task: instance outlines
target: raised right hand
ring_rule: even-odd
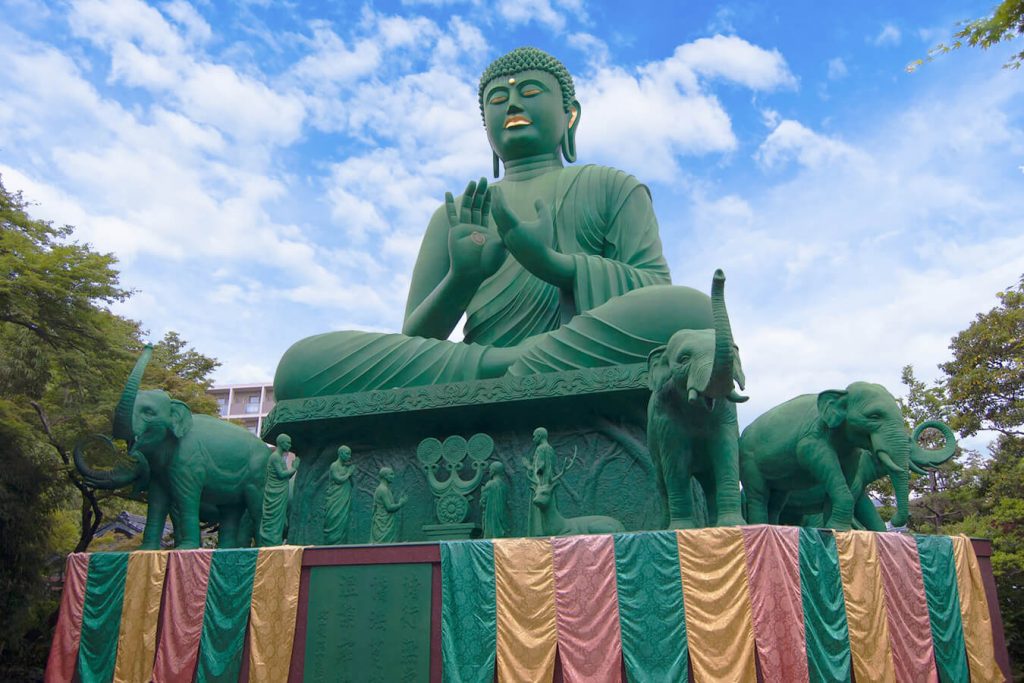
[[[489,228],[489,219],[491,199],[486,178],[481,178],[479,182],[470,181],[457,211],[455,200],[449,191],[445,196],[446,211],[450,229],[448,242],[451,273],[455,278],[468,280],[478,284],[495,273],[505,259],[506,252],[498,233]]]

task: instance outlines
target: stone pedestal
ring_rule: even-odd
[[[350,538],[352,544],[369,542],[373,494],[381,466],[391,466],[396,474],[392,487],[396,498],[408,494],[408,502],[399,513],[399,541],[430,540],[426,528],[439,524],[427,478],[416,455],[417,445],[429,436],[443,441],[449,436],[485,433],[493,438],[494,450],[489,459],[504,462],[510,486],[508,517],[511,536],[525,536],[532,496],[523,461],[533,455],[532,431],[539,426],[546,427],[560,464],[577,450],[576,463],[566,474],[556,492],[559,509],[565,517],[596,514],[616,517],[630,530],[660,529],[667,519],[664,503],[657,489],[656,472],[646,446],[646,365],[633,365],[450,384],[281,401],[264,421],[263,439],[271,441],[280,433],[289,433],[300,461],[290,505],[288,543],[316,546],[323,543],[324,503],[330,465],[340,444],[351,446],[355,466]],[[464,522],[474,527],[481,526],[479,495],[474,495]],[[468,461],[461,475],[467,479],[472,475]]]

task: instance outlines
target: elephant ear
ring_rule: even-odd
[[[847,400],[848,392],[839,390],[827,390],[818,394],[817,402],[817,406],[820,418],[828,427],[833,429],[838,427],[846,420],[847,410]]]
[[[668,380],[669,374],[668,362],[666,356],[667,345],[661,345],[650,352],[648,356],[648,386],[652,392],[658,391],[665,383]]]
[[[170,409],[171,413],[172,431],[175,437],[179,439],[183,437],[192,429],[193,423],[193,417],[190,409],[184,402],[177,400],[172,400]]]

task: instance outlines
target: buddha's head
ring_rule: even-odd
[[[479,101],[490,145],[497,157],[506,162],[542,154],[561,153],[568,162],[575,161],[575,135],[580,119],[580,105],[576,99],[572,77],[559,60],[536,48],[521,47],[495,60],[482,74],[479,87]]]

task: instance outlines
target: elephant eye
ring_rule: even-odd
[[[677,361],[680,363],[686,363],[690,361],[690,355],[686,353],[685,353],[678,355]]]

